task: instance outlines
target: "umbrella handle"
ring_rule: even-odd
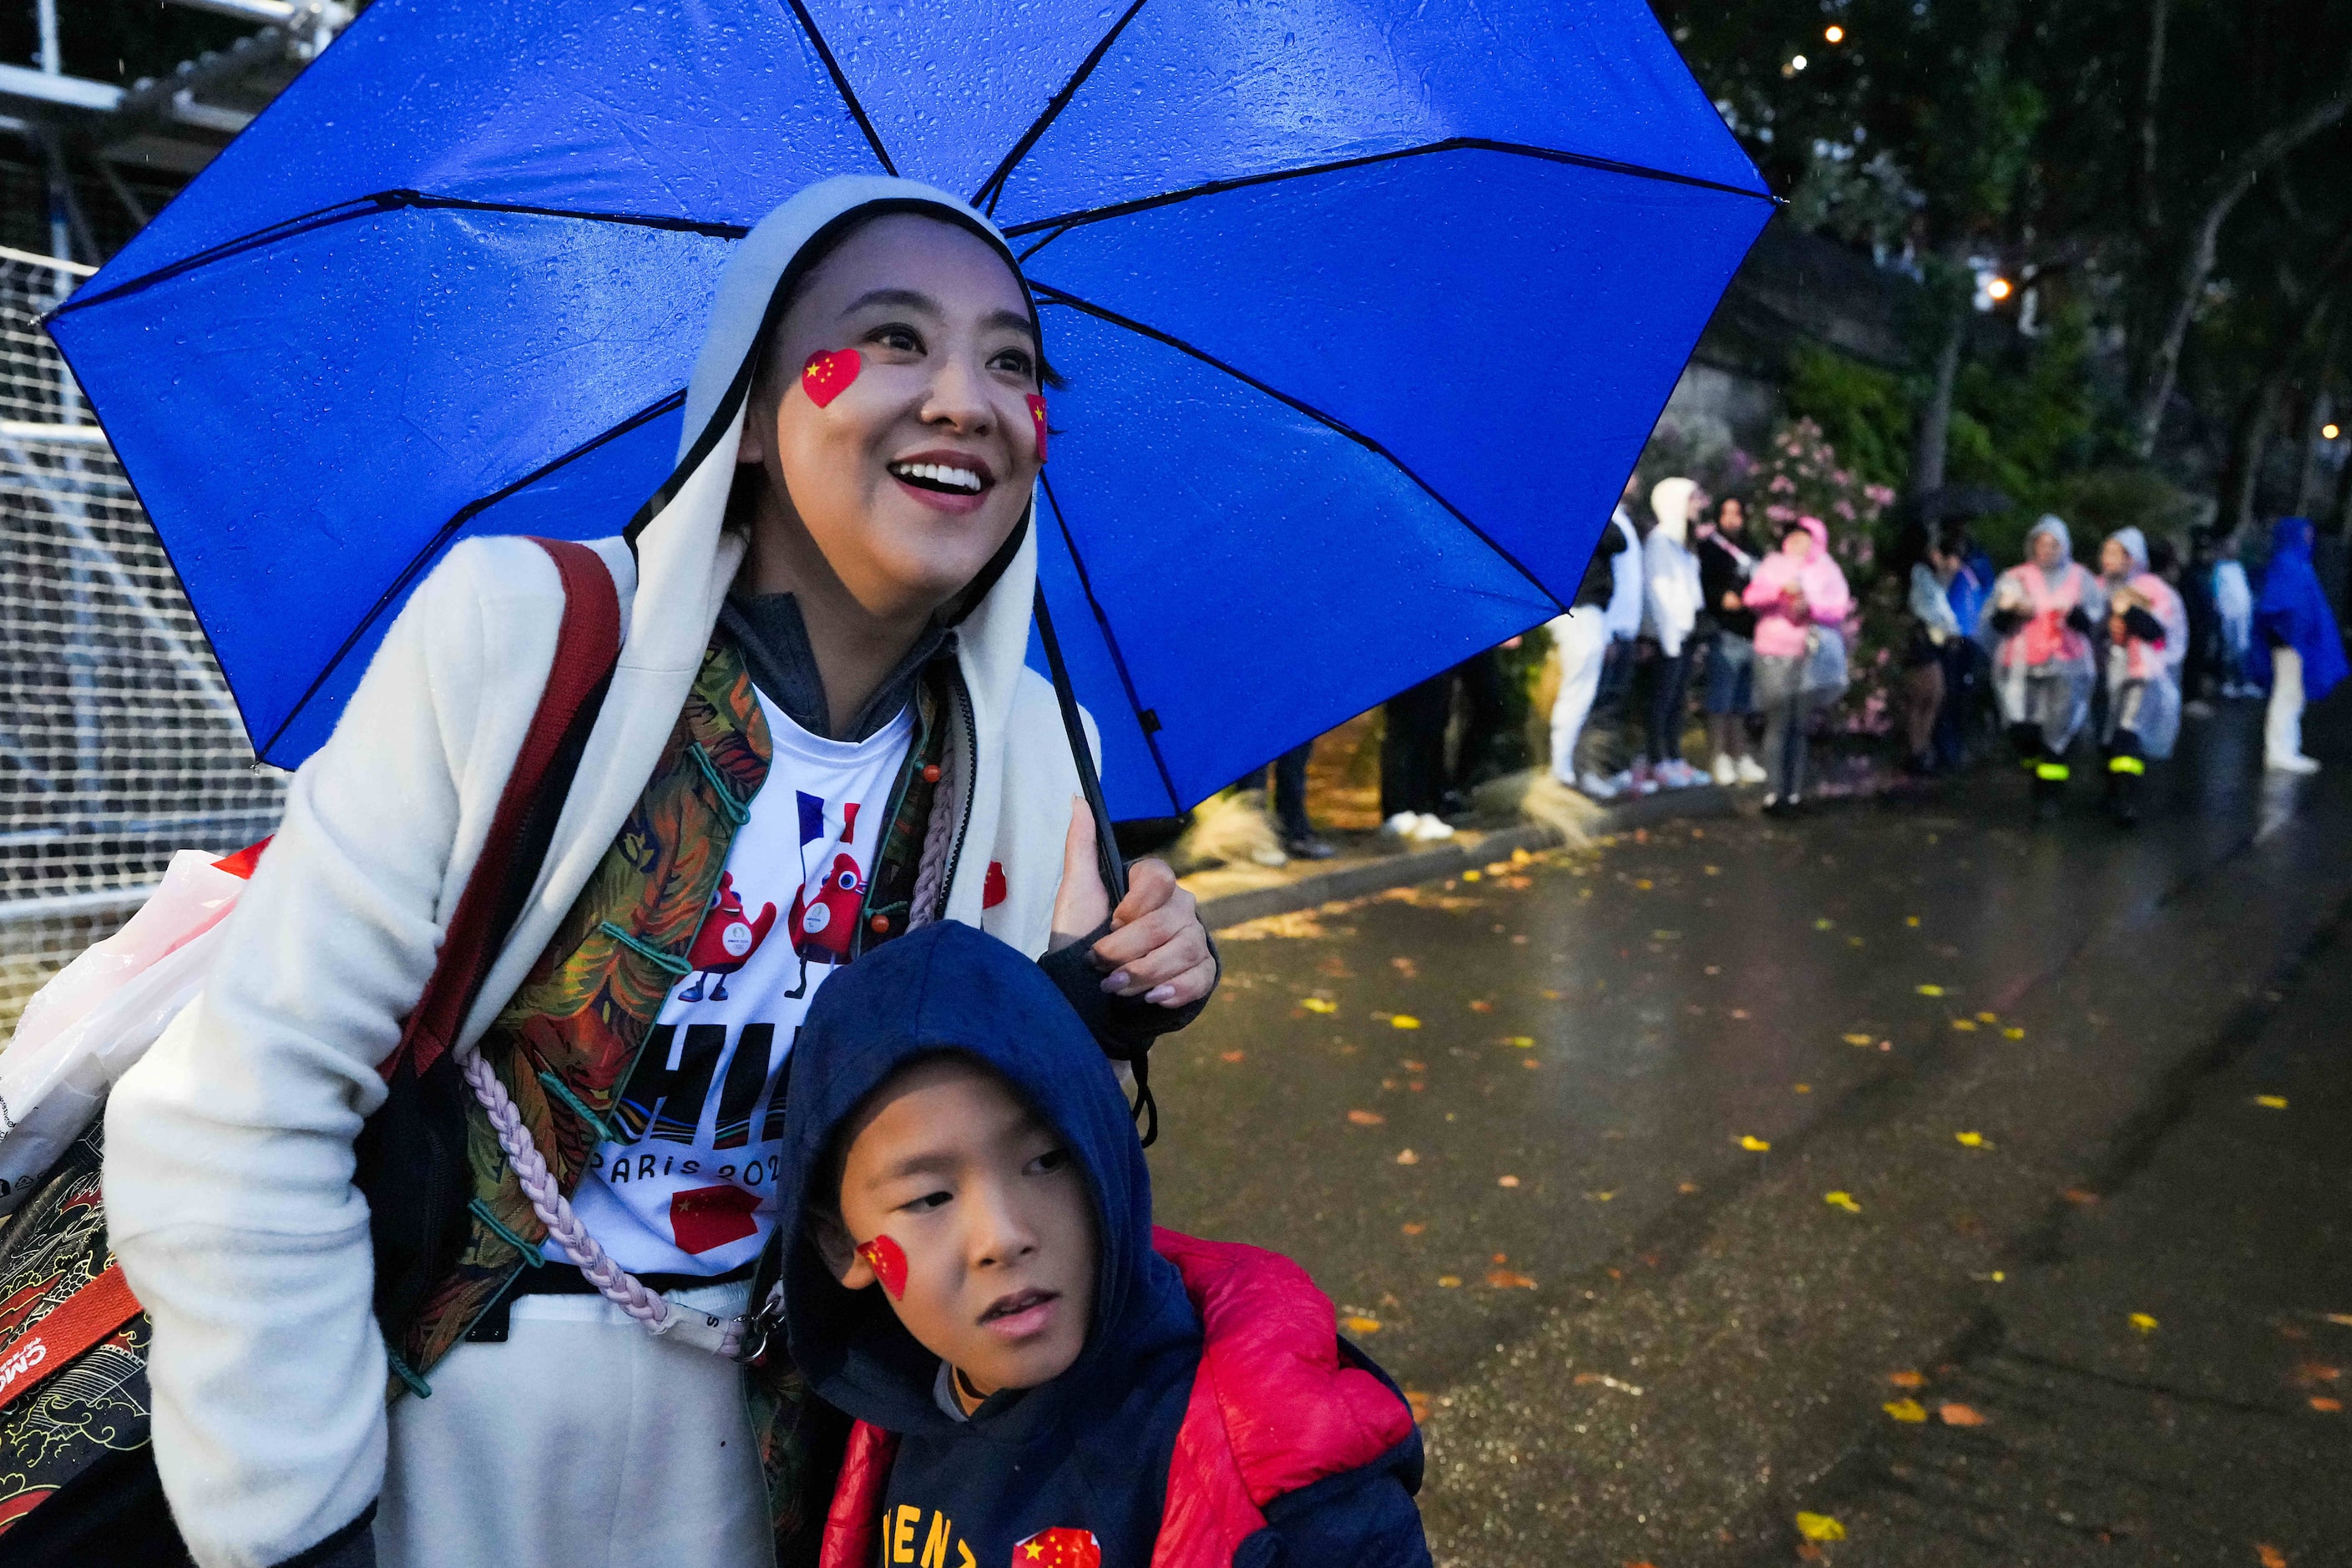
[[[1115,909],[1128,892],[1126,868],[1116,840],[1092,752],[1088,745],[1074,690],[1054,626],[1041,582],[1035,589],[1034,613],[1047,660],[1064,726],[1085,798],[1096,825],[1097,864],[1111,906]]]

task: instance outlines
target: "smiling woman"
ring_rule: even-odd
[[[349,1565],[656,1558],[674,1568],[755,1568],[796,1556],[831,1485],[833,1457],[770,1314],[786,1063],[804,1014],[829,976],[917,928],[949,921],[986,931],[1042,968],[1105,1050],[1128,1058],[1198,1012],[1216,969],[1192,902],[1162,864],[1139,863],[1116,910],[1097,867],[1072,736],[1092,733],[1025,665],[1037,572],[1030,509],[1045,452],[1045,357],[1027,289],[1000,234],[968,205],[912,181],[826,180],[772,213],[735,247],[688,387],[677,466],[622,536],[551,554],[525,539],[482,538],[456,546],[403,610],[330,741],[303,765],[204,996],[112,1099],[105,1178],[111,1239],[153,1327],[154,1457],[172,1517],[199,1561]],[[479,997],[439,1038],[403,1029],[443,949],[486,953]],[[491,835],[515,846],[505,931],[460,918]],[[579,669],[566,606],[598,602],[625,629],[615,661]],[[590,694],[568,731],[544,734],[541,701],[558,679]],[[550,783],[509,800],[528,754]]]

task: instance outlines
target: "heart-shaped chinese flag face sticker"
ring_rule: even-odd
[[[895,1239],[884,1234],[856,1247],[857,1254],[874,1271],[878,1280],[893,1300],[903,1300],[907,1283],[908,1265],[905,1254]]]
[[[1090,1531],[1073,1527],[1058,1527],[1040,1531],[1014,1546],[1012,1568],[1100,1568],[1102,1557],[1098,1541]]]
[[[820,408],[825,407],[854,383],[861,370],[862,361],[858,352],[855,348],[837,351],[816,351],[805,362],[802,374],[802,384],[810,400]]]
[[[1046,461],[1047,448],[1047,419],[1045,400],[1041,395],[1032,394],[1025,396],[1036,439],[1037,459],[1041,466]]]

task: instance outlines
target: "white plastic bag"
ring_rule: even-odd
[[[14,1211],[62,1152],[94,1120],[110,1089],[201,990],[218,943],[219,925],[245,887],[251,853],[223,861],[205,852],[188,850],[175,854],[159,888],[120,931],[86,950],[44,985],[26,1006],[12,1041],[0,1055],[0,1216]]]

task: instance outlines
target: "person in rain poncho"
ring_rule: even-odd
[[[530,891],[452,1048],[489,1067],[526,1134],[571,1205],[526,1195],[481,1106],[468,1102],[446,1219],[461,1233],[457,1262],[405,1310],[379,1319],[371,1228],[424,1204],[413,1146],[383,1150],[380,1185],[354,1187],[354,1141],[386,1093],[380,1071],[425,982],[551,668],[565,595],[549,555],[521,538],[459,543],[403,610],[328,743],[295,774],[283,823],[234,913],[208,988],[115,1090],[107,1114],[105,1194],[119,1259],[152,1321],[153,1457],[176,1527],[204,1568],[654,1563],[671,1568],[756,1568],[804,1556],[833,1464],[817,1415],[770,1330],[785,1059],[804,1011],[829,974],[912,929],[947,919],[980,928],[1042,964],[1102,1038],[1164,1032],[1198,1009],[1216,970],[1190,898],[1156,862],[1140,863],[1113,927],[1055,691],[1025,665],[1037,564],[1030,502],[1045,455],[1044,345],[1020,271],[993,225],[955,196],[900,178],[838,177],[803,189],[740,241],[720,285],[687,396],[677,466],[625,536],[594,542],[623,609],[623,647]],[[583,1272],[582,1247],[636,1276],[640,1292]],[[667,1296],[679,1333],[646,1331],[646,1291]]]
[[[2071,540],[2064,521],[2046,514],[2027,535],[2025,561],[2001,574],[1987,605],[1987,625],[1999,639],[1995,658],[1996,692],[2004,721],[2021,762],[2032,773],[2034,799],[2039,815],[2055,815],[2070,775],[2065,757],[2086,719],[2096,676],[2092,638],[2105,613],[2105,595],[2095,576],[2072,559]]]
[[[2140,530],[2128,526],[2110,535],[2101,545],[2101,573],[2108,606],[2105,668],[2106,709],[2103,742],[2106,756],[2108,804],[2118,821],[2127,824],[2137,820],[2139,794],[2147,761],[2169,758],[2176,742],[2183,707],[2179,679],[2187,656],[2189,626],[2179,595],[2151,568],[2147,542]]]
[[[1828,690],[1815,677],[1825,640],[1833,637],[1852,605],[1849,585],[1830,552],[1826,525],[1807,515],[1783,524],[1780,548],[1761,559],[1742,595],[1747,606],[1756,611],[1757,697],[1765,717],[1766,809],[1792,809],[1801,805],[1811,716]]]
[[[2211,568],[2211,589],[2215,610],[2220,621],[2220,692],[2226,699],[2250,698],[2261,694],[2262,684],[2249,678],[2248,661],[2252,647],[2254,598],[2250,580],[2240,558],[2241,542],[2235,531],[2222,535],[2215,543],[2217,558]]]
[[[1655,523],[1643,543],[1644,606],[1642,634],[1656,649],[1643,666],[1644,767],[1635,776],[1665,788],[1680,788],[1704,782],[1704,777],[1681,757],[1691,670],[1696,650],[1693,634],[1701,607],[1702,589],[1699,565],[1689,542],[1690,516],[1697,486],[1687,478],[1667,478],[1652,488],[1651,503]]]
[[[2342,638],[2312,562],[2314,529],[2305,517],[2284,517],[2274,523],[2272,553],[2254,609],[2248,672],[2257,685],[2270,689],[2265,727],[2265,764],[2268,769],[2298,773],[2315,773],[2321,764],[2302,752],[2302,714],[2306,704],[2325,697],[2348,673]]]

